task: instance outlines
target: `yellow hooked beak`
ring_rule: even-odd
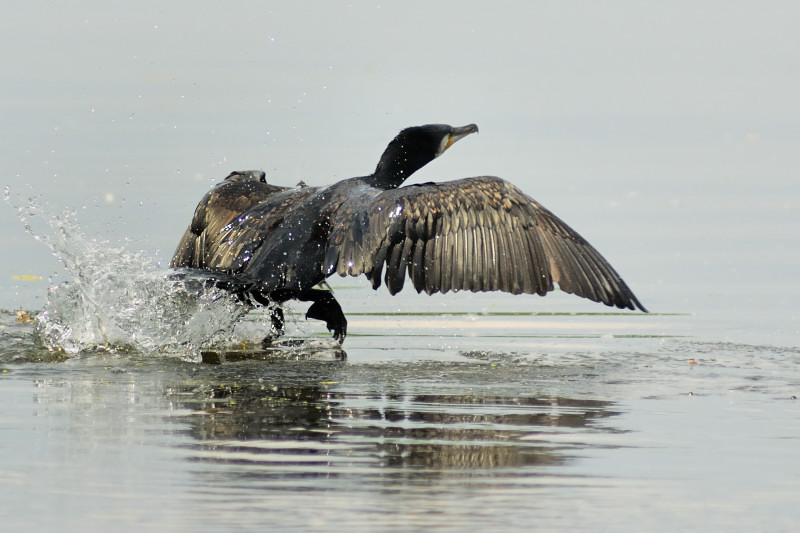
[[[452,128],[449,134],[442,138],[441,142],[435,156],[436,157],[440,156],[445,151],[456,142],[467,135],[478,132],[478,127],[474,124],[470,124],[465,126]]]

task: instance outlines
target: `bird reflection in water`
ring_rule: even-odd
[[[398,468],[395,474],[405,476],[457,469],[492,469],[560,464],[569,459],[569,451],[579,446],[580,438],[550,440],[549,435],[602,430],[602,420],[616,415],[612,403],[598,400],[551,397],[540,398],[495,395],[386,393],[347,392],[323,375],[316,375],[310,383],[299,383],[291,377],[291,365],[287,365],[285,376],[268,382],[257,380],[238,382],[234,385],[206,387],[188,383],[174,389],[183,407],[193,411],[186,421],[195,440],[192,453],[197,461],[270,466],[267,470],[247,469],[247,476],[262,476],[269,479],[345,474],[355,464],[380,468],[380,476],[387,475],[386,467]],[[320,463],[335,467],[320,469]]]

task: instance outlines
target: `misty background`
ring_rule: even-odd
[[[480,135],[469,137],[415,175],[408,184],[490,174],[510,180],[573,226],[606,256],[650,310],[723,316],[728,336],[750,335],[762,342],[796,342],[798,331],[797,275],[800,270],[800,149],[800,4],[792,2],[517,2],[289,3],[267,2],[82,2],[31,2],[6,5],[0,27],[2,58],[0,181],[16,205],[32,201],[50,215],[74,209],[83,232],[90,238],[150,254],[157,261],[167,263],[201,196],[232,170],[263,169],[270,183],[320,185],[372,171],[385,145],[402,127],[434,122],[480,125]],[[48,284],[66,280],[58,260],[25,230],[13,207],[0,204],[0,309],[42,308]],[[555,296],[530,301],[531,310],[546,310]],[[42,216],[28,219],[35,231],[48,232]],[[602,310],[572,297],[574,309]]]

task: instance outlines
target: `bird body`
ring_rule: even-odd
[[[235,173],[209,192],[197,207],[194,218],[174,256],[172,266],[198,268],[235,279],[237,290],[252,295],[259,301],[281,303],[291,298],[314,302],[306,317],[323,319],[341,342],[346,334],[346,321],[340,307],[329,292],[313,288],[335,273],[344,276],[366,275],[376,290],[383,280],[392,295],[403,289],[407,275],[417,292],[496,291],[545,295],[557,284],[563,291],[621,308],[646,310],[610,264],[587,241],[547,209],[512,184],[498,177],[484,176],[437,183],[400,186],[405,179],[463,137],[478,130],[474,125],[455,128],[444,125],[430,125],[404,129],[387,147],[372,175],[343,180],[330,186],[289,188],[265,184],[257,171]]]

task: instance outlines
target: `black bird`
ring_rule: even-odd
[[[336,339],[343,343],[348,325],[340,306],[329,291],[314,288],[332,274],[356,276],[364,274],[377,290],[383,278],[391,295],[401,291],[407,274],[417,292],[496,291],[545,295],[557,283],[561,290],[618,308],[646,310],[610,264],[581,236],[544,207],[510,183],[497,177],[486,176],[400,187],[405,180],[464,136],[479,131],[475,124],[459,127],[437,124],[403,129],[388,145],[372,175],[347,179],[326,187],[283,187],[267,184],[261,171],[235,172],[204,196],[172,260],[172,266],[207,270],[229,280],[229,289],[262,304],[280,304],[290,299],[313,302],[305,317],[324,320]],[[279,307],[273,325],[283,326]]]

